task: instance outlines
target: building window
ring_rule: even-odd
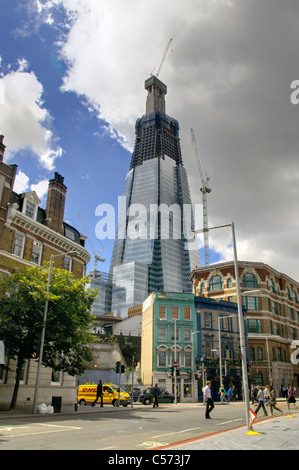
[[[270,283],[270,290],[274,293],[276,293],[275,284],[273,280],[271,278]]]
[[[205,291],[205,284],[203,283],[201,283],[200,290],[201,293],[204,293]]]
[[[259,310],[259,299],[258,297],[246,296],[245,297],[245,304],[247,309],[250,310]]]
[[[41,244],[35,241],[33,243],[31,258],[31,262],[35,264],[40,265],[41,257]]]
[[[191,320],[191,307],[184,307],[184,320]]]
[[[166,318],[166,306],[160,305],[159,306],[159,316],[160,320],[162,318]]]
[[[184,338],[185,342],[191,342],[192,329],[190,328],[185,328],[184,331]]]
[[[262,386],[263,386],[263,375],[264,374],[257,372],[252,375],[252,380],[254,384],[254,385],[259,386],[257,385]]]
[[[228,279],[227,280],[227,288],[232,288],[232,279],[230,278]]]
[[[255,361],[255,349],[251,347],[249,349],[249,360],[251,361]]]
[[[277,304],[276,302],[271,300],[271,304],[272,312],[274,312],[276,315],[278,312],[277,308]]]
[[[250,288],[257,288],[258,286],[257,278],[252,274],[248,274],[250,273],[243,275],[243,287]]]
[[[187,350],[185,350],[184,355],[185,363],[185,367],[191,367],[192,365],[192,355],[191,351]]]
[[[290,287],[287,287],[287,291],[288,299],[291,300],[291,292],[289,288]]]
[[[257,319],[251,319],[251,318],[247,320],[248,330],[249,333],[260,333],[262,332],[261,327],[261,320]]]
[[[208,312],[205,312],[204,315],[204,328],[207,329],[212,329],[213,325],[212,317],[212,313]]]
[[[23,253],[24,242],[25,240],[25,235],[19,232],[15,232],[14,237],[13,245],[12,249],[12,253],[15,255],[22,257]]]
[[[210,291],[214,291],[223,290],[223,281],[221,277],[222,276],[217,275],[217,276],[212,277],[209,283],[209,289]]]
[[[71,270],[72,258],[69,256],[65,255],[64,258],[64,262],[63,269],[64,269],[70,272]]]
[[[177,306],[172,306],[171,309],[171,319],[179,319],[179,307]]]
[[[30,218],[33,219],[35,218],[35,205],[32,203],[28,201],[26,201],[25,211],[25,215]]]
[[[157,362],[158,362],[157,366],[160,367],[166,367],[166,349],[159,349],[158,351],[157,358]]]
[[[291,336],[294,341],[296,339],[296,335],[295,328],[291,327]]]
[[[167,328],[165,327],[159,327],[158,332],[158,341],[166,341],[167,335]]]
[[[276,335],[280,335],[279,326],[279,324],[275,322],[273,324],[273,334]]]
[[[273,349],[274,353],[274,360],[277,361],[281,362],[282,360],[282,349],[278,347],[278,348]]]
[[[263,361],[263,349],[259,347],[258,349],[257,347],[257,361]]]

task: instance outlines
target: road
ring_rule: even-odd
[[[212,420],[206,420],[204,416],[204,406],[197,404],[184,404],[172,405],[164,404],[155,409],[151,406],[96,412],[84,413],[70,415],[32,416],[11,419],[5,418],[0,420],[0,450],[152,450],[156,448],[195,437],[241,426],[245,424],[245,417],[244,406],[238,403],[227,405],[216,405],[211,414]],[[259,418],[264,418],[262,411]]]

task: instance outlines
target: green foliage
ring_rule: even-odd
[[[47,293],[48,270],[37,267],[26,267],[17,271],[5,280],[0,280],[0,339],[4,341],[7,355],[11,358],[18,358],[18,360],[31,359],[34,346],[34,338],[41,332],[46,301],[48,301],[48,310],[45,339],[42,362],[44,366],[63,371],[71,375],[82,374],[85,369],[85,363],[93,359],[88,345],[91,341],[91,335],[88,330],[92,320],[91,307],[97,293],[88,287],[89,280],[87,276],[78,280],[73,278],[72,274],[62,269],[52,268],[51,285]]]

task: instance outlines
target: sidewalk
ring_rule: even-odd
[[[266,418],[253,424],[250,433],[245,425],[234,429],[220,432],[194,439],[178,442],[172,445],[159,448],[159,450],[163,449],[171,451],[176,450],[180,451],[195,450],[299,450],[299,411],[293,408],[281,415],[274,410],[277,416]]]

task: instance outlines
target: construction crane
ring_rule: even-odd
[[[162,58],[156,74],[155,76],[158,77],[159,75],[164,62],[169,49],[172,42],[173,38],[171,38],[168,43]],[[154,68],[151,74],[152,75],[153,75],[154,69],[156,68]]]
[[[209,183],[209,178],[205,170],[201,161],[193,129],[191,127],[191,138],[195,153],[198,165],[202,186],[200,189],[202,193],[203,213],[203,218],[204,240],[204,247],[205,261],[205,265],[209,265],[209,243],[208,220],[207,197],[211,190]]]
[[[89,240],[90,245],[94,255],[94,263],[93,278],[95,278],[97,267],[97,265],[98,261],[103,262],[107,261],[106,260],[106,258],[101,258],[100,255],[104,248],[104,246],[101,242],[102,246],[100,250],[98,250],[98,254],[95,250],[91,240],[88,234],[88,232],[85,224],[80,214],[78,214],[79,217],[86,234],[86,235]]]

